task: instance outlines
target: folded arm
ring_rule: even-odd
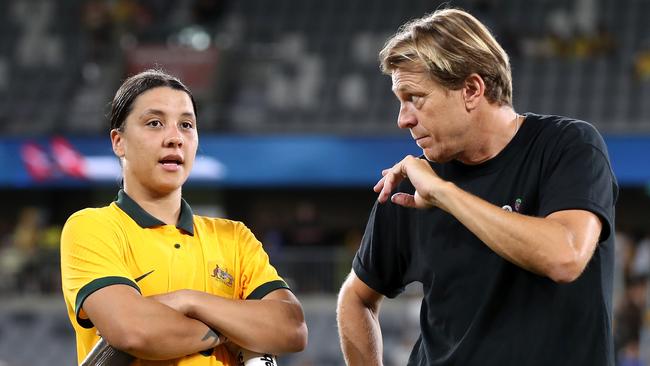
[[[306,347],[307,341],[307,330],[301,305],[292,292],[286,289],[278,289],[271,292],[259,300],[238,300],[228,299],[198,291],[190,290],[180,290],[167,294],[155,296],[155,299],[171,307],[192,318],[199,320],[217,330],[231,341],[246,349],[256,352],[263,353],[279,354],[302,351]]]
[[[141,296],[134,288],[124,285],[111,285],[98,290],[87,297],[83,304],[84,311],[102,336],[109,344],[138,358],[154,360],[167,360],[193,354],[213,347],[223,342],[218,335],[205,324],[197,320],[189,318],[177,311],[155,300]]]

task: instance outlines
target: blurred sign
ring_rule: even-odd
[[[201,136],[198,154],[188,184],[193,185],[213,185],[223,187],[257,187],[261,186],[372,187],[380,177],[381,170],[392,165],[407,154],[417,155],[422,153],[409,137],[365,137],[313,136],[218,136],[205,134]],[[38,139],[0,138],[0,187],[36,187],[116,185],[121,176],[121,168],[118,160],[113,154],[109,139],[104,137],[88,138],[74,138],[55,137]],[[641,157],[650,156],[650,137],[617,137],[606,138],[614,171],[621,185],[644,185],[650,183],[650,160]]]

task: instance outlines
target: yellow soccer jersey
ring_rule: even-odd
[[[97,341],[96,330],[81,308],[85,299],[96,290],[114,284],[123,284],[132,286],[144,296],[149,296],[184,289],[192,289],[231,299],[259,299],[274,290],[288,287],[271,264],[260,243],[246,226],[240,222],[193,215],[190,207],[183,199],[178,226],[166,225],[146,212],[121,189],[117,201],[105,207],[80,210],[70,217],[64,226],[61,239],[61,263],[63,292],[69,317],[76,334],[78,360],[82,361]],[[225,346],[218,346],[211,356],[193,355],[178,359],[164,365],[193,366],[210,366],[235,365],[234,357],[228,352]],[[132,365],[142,366],[162,363],[137,360]]]

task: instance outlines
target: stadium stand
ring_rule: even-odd
[[[388,78],[379,74],[375,55],[386,37],[404,21],[434,9],[430,1],[393,2],[382,0],[369,3],[359,0],[325,2],[281,0],[271,4],[262,0],[222,3],[222,14],[211,23],[191,14],[192,2],[154,2],[142,1],[4,2],[3,42],[0,51],[0,86],[6,93],[1,106],[3,113],[28,122],[3,124],[4,133],[18,135],[68,131],[76,133],[97,133],[101,131],[106,100],[122,76],[129,70],[130,54],[141,47],[178,45],[216,50],[219,73],[203,97],[207,129],[249,133],[295,133],[394,134],[396,105],[390,91]],[[643,17],[650,9],[647,2],[639,0],[619,2],[608,0],[574,2],[562,0],[532,1],[525,6],[514,0],[484,1],[461,0],[450,3],[472,11],[491,27],[511,54],[514,77],[515,104],[520,111],[552,111],[592,121],[604,132],[649,131],[650,105],[642,102],[650,96],[650,85],[644,77],[643,59],[649,40],[650,27]],[[155,62],[165,66],[166,55]],[[37,103],[41,108],[24,108]]]

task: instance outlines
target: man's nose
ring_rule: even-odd
[[[404,103],[400,104],[400,109],[397,122],[399,128],[406,129],[411,128],[417,124],[417,120],[410,106]]]

